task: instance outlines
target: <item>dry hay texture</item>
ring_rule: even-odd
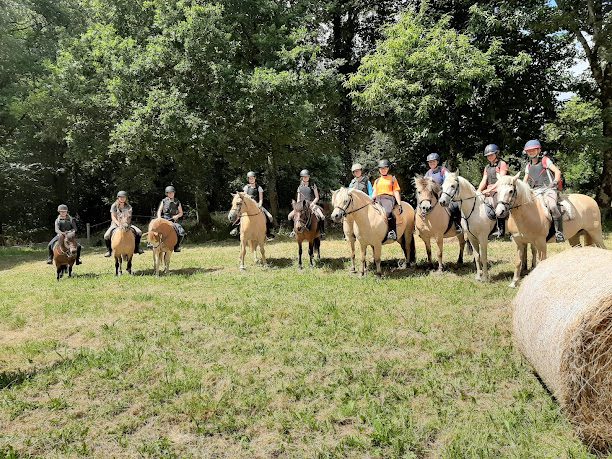
[[[557,399],[584,441],[596,450],[612,450],[612,252],[592,247],[567,250],[542,262],[524,281],[514,301],[513,328],[515,340],[519,348]]]

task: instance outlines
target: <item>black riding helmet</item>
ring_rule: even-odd
[[[172,186],[167,186],[165,189],[165,194],[169,193],[170,192],[176,192],[175,188]]]
[[[60,204],[57,209],[58,212],[63,211],[68,211],[68,209],[67,205],[63,204]]]
[[[391,165],[388,159],[382,159],[378,161],[378,168],[389,168]]]

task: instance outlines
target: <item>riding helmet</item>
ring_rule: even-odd
[[[125,191],[119,191],[117,194],[117,198],[122,197],[127,197],[127,192]]]
[[[174,187],[172,186],[168,186],[165,188],[165,192],[166,194],[170,192],[174,192],[176,191]]]
[[[378,168],[389,168],[391,164],[390,163],[387,159],[381,159],[383,160],[379,160],[378,164]]]
[[[436,161],[440,161],[440,156],[439,154],[434,152],[435,153],[430,153],[427,157],[426,161],[431,161],[435,160]]]
[[[530,140],[526,143],[524,147],[524,151],[539,148],[541,148],[541,144],[540,144],[539,140],[535,139],[534,140]]]
[[[63,211],[68,211],[68,206],[64,204],[60,204],[57,209],[58,212]]]
[[[353,172],[355,172],[357,170],[362,170],[362,165],[360,163],[356,163],[352,165],[351,170]]]
[[[310,176],[310,172],[306,169],[305,169],[300,172],[300,177]]]
[[[499,153],[500,149],[499,148],[496,144],[490,144],[485,147],[484,154],[485,157],[490,155],[491,154],[495,154]]]
[[[253,171],[249,171],[247,174],[247,178],[254,177],[256,177],[256,173]]]

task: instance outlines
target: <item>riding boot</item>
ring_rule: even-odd
[[[505,227],[506,219],[504,218],[498,218],[496,219],[497,223],[497,231],[493,232],[491,236],[497,238],[499,238],[504,237],[505,233]]]
[[[177,243],[174,248],[174,252],[181,252],[181,250],[180,246],[184,238],[184,236],[179,236],[177,240]]]
[[[52,264],[53,262],[53,249],[51,245],[48,245],[48,258],[46,263],[48,264]]]
[[[77,246],[77,251],[76,262],[75,260],[76,265],[81,265],[82,263],[81,259],[80,258],[82,248],[80,244],[78,245]]]
[[[461,217],[461,212],[459,207],[457,203],[456,207],[457,206],[454,212],[453,218],[455,226],[456,233],[458,234],[462,234],[463,232],[462,226],[461,223],[462,218]]]
[[[104,257],[110,257],[112,253],[111,241],[110,238],[108,239],[104,239],[106,245],[107,251],[104,255]]]
[[[390,240],[397,240],[396,224],[396,220],[394,215],[392,213],[388,218],[388,230],[387,239]]]
[[[140,243],[142,235],[136,234],[135,232],[135,248],[134,252],[139,254],[143,254],[145,252],[141,249],[140,244]]]
[[[565,240],[563,232],[563,228],[562,217],[557,218],[552,220],[554,224],[555,230],[555,236],[556,242],[560,243],[565,241]]]
[[[272,224],[268,218],[266,218],[266,237],[268,241],[272,240],[276,237],[271,233],[272,225]]]
[[[325,220],[323,219],[318,221],[318,226],[320,234],[320,240],[324,240],[325,238]]]

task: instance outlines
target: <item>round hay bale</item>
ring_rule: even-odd
[[[540,263],[524,280],[514,300],[513,323],[513,333],[518,347],[559,402],[583,440],[597,450],[609,450],[612,446],[612,252],[594,247],[586,247],[567,250]]]

